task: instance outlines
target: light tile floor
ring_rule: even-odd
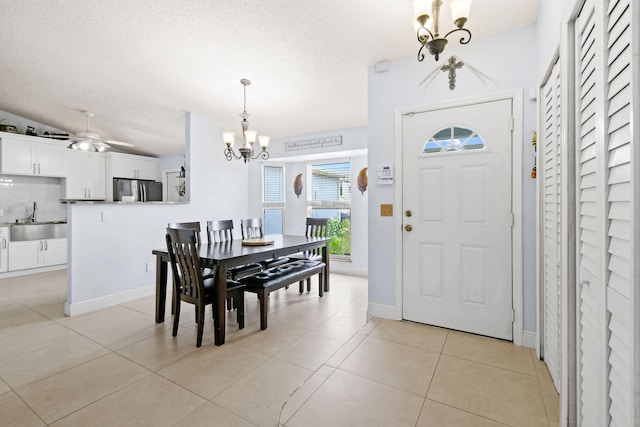
[[[226,345],[219,347],[213,345],[213,325],[209,310],[202,348],[196,349],[193,308],[184,303],[178,336],[171,337],[171,315],[164,324],[154,324],[154,297],[149,297],[68,319],[62,314],[66,295],[66,271],[60,271],[0,280],[0,424],[7,426],[211,426],[505,426],[537,426],[558,425],[560,402],[545,364],[535,359],[534,351],[501,341],[408,322],[373,319],[365,323],[367,304],[367,279],[332,274],[332,290],[320,299],[315,292],[299,295],[296,286],[273,293],[270,300],[269,329],[260,332],[258,304],[254,295],[246,294],[247,326],[239,331],[232,312],[228,316]]]

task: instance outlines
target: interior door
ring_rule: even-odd
[[[561,109],[560,64],[558,60],[553,67],[548,79],[542,87],[541,118],[541,125],[539,145],[539,198],[541,239],[540,246],[541,283],[543,288],[542,297],[542,342],[541,355],[548,368],[557,390],[560,390],[560,384],[562,353],[562,291],[562,277],[568,267],[563,250],[567,237],[561,232],[565,226],[562,199],[568,195],[564,193],[563,170],[567,160],[563,158],[563,150],[561,144]]]
[[[633,202],[639,191],[634,190],[632,158],[632,55],[631,4],[630,0],[609,0],[605,2],[586,0],[575,21],[576,112],[577,238],[578,289],[577,293],[578,329],[578,424],[586,426],[619,426],[638,425],[637,397],[638,391],[637,376],[631,375],[634,370],[634,345],[638,338],[633,310],[633,281],[637,274],[637,265],[634,261],[636,246],[633,241]]]
[[[511,205],[512,159],[512,100],[507,99],[405,115],[402,122],[403,142],[403,315],[405,319],[504,339],[512,340],[513,326],[511,228],[513,224]]]
[[[604,289],[602,249],[604,245],[603,213],[604,191],[602,180],[604,164],[604,155],[603,146],[597,136],[598,88],[602,83],[596,69],[599,38],[596,34],[595,6],[593,0],[588,0],[583,7],[576,22],[576,133],[577,214],[578,218],[577,231],[577,278],[580,285],[577,298],[578,324],[578,352],[579,424],[586,426],[590,425],[597,426],[607,425],[606,414],[605,356],[603,351],[605,344]]]

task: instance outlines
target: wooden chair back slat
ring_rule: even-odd
[[[233,240],[233,220],[218,220],[216,221],[207,221],[207,234],[209,243],[226,242]]]
[[[167,227],[172,229],[193,230],[196,232],[196,244],[200,244],[200,235],[201,229],[200,222],[196,221],[190,222],[181,222],[169,223]]]
[[[262,218],[253,218],[251,219],[241,219],[241,224],[242,240],[247,239],[260,238],[264,237]]]

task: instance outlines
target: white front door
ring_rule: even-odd
[[[402,120],[403,166],[403,319],[510,340],[513,336],[512,268],[512,155],[512,99],[507,99],[404,115]]]

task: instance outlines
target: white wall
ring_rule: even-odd
[[[541,78],[547,70],[557,48],[559,48],[561,23],[566,18],[567,10],[570,0],[540,0],[537,23],[537,35],[538,57],[537,76]]]
[[[430,57],[420,64],[414,56],[390,62],[388,72],[376,73],[373,67],[369,68],[368,112],[369,156],[369,166],[372,171],[378,166],[395,165],[395,109],[424,105],[432,105],[502,92],[506,90],[525,89],[523,141],[514,141],[523,145],[523,264],[523,324],[526,331],[536,331],[535,244],[535,181],[529,177],[533,162],[533,151],[530,139],[536,124],[535,101],[528,100],[529,89],[536,87],[537,57],[535,26],[501,35],[472,41],[468,46],[461,46],[453,41],[447,47],[445,53],[437,64]],[[388,313],[396,312],[395,289],[396,269],[402,267],[396,264],[396,234],[401,232],[394,227],[395,222],[392,218],[379,216],[379,205],[383,203],[394,203],[397,183],[389,186],[370,185],[369,208],[369,303],[379,307],[386,307]],[[458,70],[456,88],[452,92],[448,87],[447,74],[439,71],[436,79],[427,86],[418,84],[454,53],[464,62],[488,76],[493,81],[485,84],[466,67]],[[395,215],[401,207],[395,207]]]
[[[367,127],[358,127],[282,138],[271,141],[269,148],[270,158],[266,163],[284,166],[285,198],[284,233],[304,236],[307,213],[307,174],[307,165],[319,161],[324,162],[347,159],[351,160],[352,183],[351,206],[351,262],[332,262],[331,267],[332,272],[364,276],[368,275],[368,190],[363,195],[359,192],[355,181],[358,173],[363,167],[367,167],[366,149],[368,140]],[[253,162],[250,166],[250,179],[249,210],[252,216],[262,216],[261,162]],[[320,148],[285,151],[285,142],[300,141],[342,135],[342,145]],[[294,194],[293,181],[298,173],[303,173],[303,191],[299,198]]]
[[[227,162],[222,153],[223,144],[220,130],[196,114],[188,113],[186,119],[187,190],[190,194],[190,204],[68,204],[69,240],[68,288],[66,314],[75,314],[149,294],[155,293],[155,260],[151,253],[152,249],[165,247],[165,229],[168,222],[199,220],[203,222],[210,219],[232,218],[237,221],[247,215],[248,207],[245,195],[248,183],[246,167],[238,162]],[[108,222],[101,221],[103,212],[111,215]],[[146,271],[146,263],[151,263],[151,271]]]

